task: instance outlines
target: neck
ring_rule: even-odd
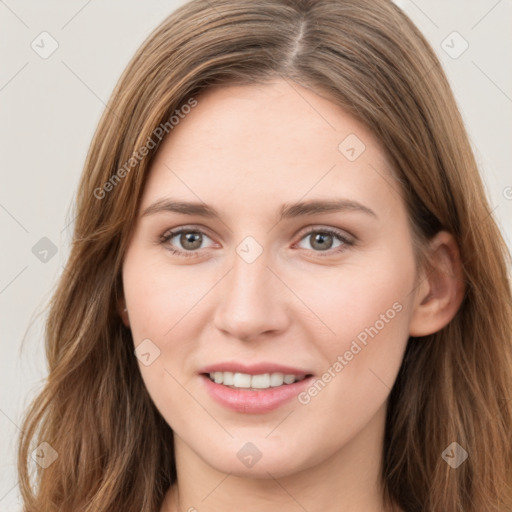
[[[391,512],[384,509],[382,497],[381,470],[383,438],[386,408],[383,407],[357,436],[349,441],[338,451],[325,460],[295,473],[276,476],[269,471],[255,478],[220,472],[206,463],[175,434],[175,447],[178,481],[167,492],[161,512],[233,512],[241,510],[252,512],[264,510],[268,512],[295,512],[299,510],[321,510],[325,512]]]

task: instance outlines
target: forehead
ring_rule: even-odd
[[[372,202],[375,208],[402,207],[399,187],[393,176],[386,154],[380,143],[367,128],[327,98],[288,80],[278,80],[262,85],[227,86],[210,88],[197,97],[197,105],[186,114],[165,138],[152,164],[143,200],[142,208],[150,202],[167,194],[186,200],[202,200],[223,209],[226,201],[241,208],[253,208],[255,204],[273,207],[279,202],[322,197],[346,197],[358,201]]]

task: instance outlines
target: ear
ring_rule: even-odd
[[[126,327],[129,327],[130,325],[127,307],[126,304],[124,297],[122,297],[118,299],[116,307],[117,307],[117,311],[123,323]]]
[[[445,231],[440,231],[429,243],[427,268],[422,269],[419,284],[417,288],[414,309],[410,325],[409,334],[414,337],[425,336],[439,331],[451,321],[459,309],[463,300],[466,288],[459,250],[453,235]]]

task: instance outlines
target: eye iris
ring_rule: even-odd
[[[331,248],[333,235],[332,235],[325,233],[317,233],[313,235],[311,235],[313,238],[312,247],[323,250]],[[329,239],[330,240],[330,244],[324,245],[320,245],[325,242],[325,238]],[[321,242],[319,246],[315,247],[315,244],[317,244],[317,242]]]
[[[186,232],[188,233],[182,233],[180,237],[180,242],[185,249],[193,250],[194,249],[200,248],[202,240],[202,235],[199,233]],[[192,244],[192,246],[187,246],[188,242]]]

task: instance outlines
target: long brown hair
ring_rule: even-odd
[[[170,117],[210,85],[258,84],[280,76],[323,94],[360,120],[383,142],[402,188],[415,236],[421,247],[442,228],[453,234],[460,248],[467,295],[453,320],[440,332],[420,338],[410,338],[399,374],[389,397],[382,470],[385,499],[409,512],[484,512],[512,510],[512,447],[510,430],[512,423],[512,316],[508,250],[493,218],[461,117],[441,65],[424,37],[400,9],[387,0],[193,0],[176,10],[152,33],[127,66],[112,95],[90,146],[76,198],[76,220],[70,256],[51,303],[46,326],[46,351],[49,367],[48,381],[27,412],[19,442],[18,465],[20,488],[26,512],[159,511],[165,493],[176,478],[172,431],[155,408],[145,388],[133,352],[133,339],[118,315],[117,302],[122,293],[121,266],[149,168],[160,141],[154,132],[160,126],[172,136]],[[31,451],[45,441],[59,456],[48,468],[37,465],[33,483],[29,468]],[[456,470],[444,461],[441,453],[456,441],[469,455]]]

